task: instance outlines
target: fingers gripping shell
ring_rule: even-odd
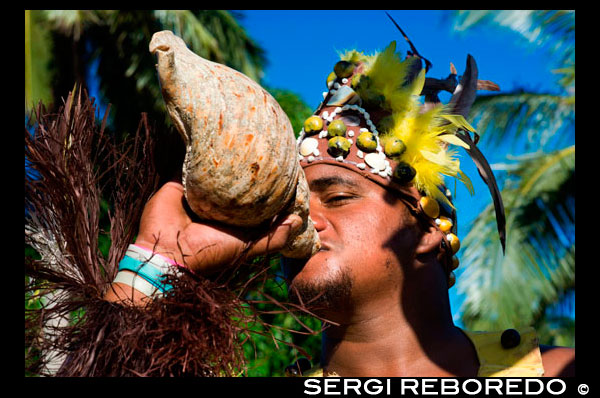
[[[254,227],[272,219],[283,211],[291,209],[304,220],[303,226],[296,236],[292,236],[283,255],[291,257],[308,257],[321,247],[316,232],[308,216],[308,191],[304,174],[297,161],[296,142],[290,121],[274,98],[250,78],[226,66],[206,60],[189,50],[183,40],[168,30],[153,34],[149,49],[158,57],[157,70],[163,97],[169,115],[186,144],[186,154],[183,167],[183,182],[186,199],[191,209],[201,218],[219,221],[233,226]]]

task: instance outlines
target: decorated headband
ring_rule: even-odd
[[[323,93],[324,99],[313,115],[306,120],[298,138],[298,154],[301,166],[305,168],[317,164],[329,164],[347,168],[389,189],[395,190],[413,213],[427,220],[446,234],[441,248],[450,254],[446,269],[452,286],[454,279],[453,270],[458,264],[455,254],[460,245],[456,232],[456,219],[450,191],[444,186],[444,176],[458,178],[473,195],[472,181],[461,171],[456,149],[450,149],[450,145],[463,147],[475,162],[481,176],[490,189],[495,206],[499,235],[503,250],[505,246],[505,224],[502,200],[489,164],[476,146],[478,136],[472,126],[465,119],[475,98],[477,89],[498,90],[498,86],[491,82],[478,80],[475,59],[469,55],[465,72],[459,85],[454,67],[451,63],[451,74],[445,80],[426,78],[425,74],[432,64],[425,59],[426,69],[422,69],[422,58],[397,24],[396,25],[413,49],[403,61],[396,52],[396,43],[392,42],[385,50],[369,56],[354,50],[344,53],[325,83],[329,90]],[[441,104],[437,95],[442,89],[454,93],[448,105]],[[420,95],[426,98],[422,105],[419,99]]]

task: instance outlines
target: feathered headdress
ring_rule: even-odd
[[[422,193],[452,207],[443,190],[443,175],[457,178],[465,184],[471,193],[473,192],[472,183],[460,170],[460,163],[456,156],[456,151],[448,150],[448,143],[468,148],[469,146],[455,136],[458,129],[463,128],[474,131],[461,115],[452,115],[450,107],[440,104],[425,111],[418,98],[425,84],[425,69],[421,70],[413,80],[409,79],[410,66],[419,60],[414,58],[401,61],[396,51],[396,43],[392,42],[384,51],[373,56],[361,56],[353,51],[342,56],[342,60],[352,60],[365,63],[362,72],[353,76],[355,90],[360,97],[367,99],[362,103],[366,107],[375,105],[390,113],[378,122],[379,139],[384,154],[395,161],[408,164],[415,170],[414,185]],[[394,146],[401,148],[393,151]],[[373,105],[373,98],[377,103]]]
[[[416,214],[426,214],[438,227],[446,214],[455,221],[454,208],[450,200],[450,193],[444,185],[444,176],[457,178],[473,194],[473,187],[469,178],[461,171],[458,156],[458,147],[464,148],[477,165],[480,174],[490,189],[495,204],[499,234],[503,249],[505,244],[505,225],[502,201],[490,166],[476,146],[478,135],[466,119],[478,89],[500,90],[493,82],[477,80],[477,69],[474,58],[469,55],[465,72],[459,84],[455,68],[451,63],[451,74],[445,79],[425,78],[431,63],[420,55],[397,24],[396,25],[412,48],[404,60],[396,50],[396,42],[392,42],[382,51],[368,55],[353,49],[344,53],[327,79],[328,91],[324,93],[324,99],[312,117],[307,119],[298,139],[299,158],[303,167],[324,163],[345,167],[357,172],[379,184],[397,190]],[[442,89],[453,94],[448,104],[442,104],[437,95]],[[455,236],[447,234],[450,245]],[[422,59],[427,66],[422,68]]]

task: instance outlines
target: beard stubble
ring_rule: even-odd
[[[299,279],[294,277],[288,285],[288,298],[292,303],[304,306],[312,311],[334,310],[337,308],[347,307],[350,302],[353,282],[349,269],[339,270],[328,278],[309,280]]]

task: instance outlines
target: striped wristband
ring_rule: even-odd
[[[150,297],[160,297],[165,292],[171,289],[172,285],[168,284],[163,281],[166,274],[178,274],[178,268],[180,265],[169,259],[137,245],[131,244],[128,248],[125,256],[119,264],[119,271],[114,281],[126,284],[132,287]]]

